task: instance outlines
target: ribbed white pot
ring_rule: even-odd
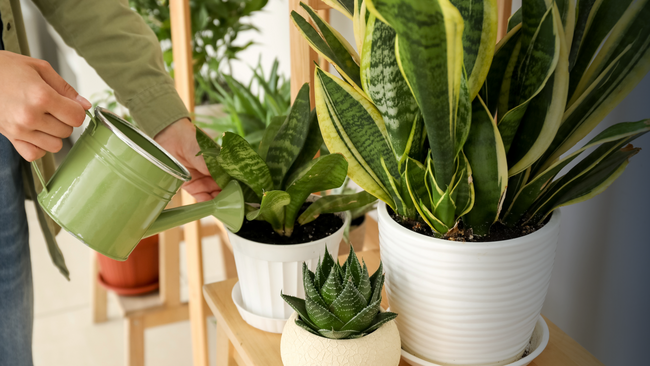
[[[281,340],[281,355],[284,366],[395,366],[399,364],[401,355],[400,344],[400,336],[394,320],[383,325],[372,333],[364,337],[356,339],[334,340],[315,335],[301,328],[294,323],[298,313],[293,313],[284,327]]]
[[[342,239],[345,225],[351,220],[348,212],[336,214],[344,220],[343,226],[333,234],[325,238],[307,243],[287,245],[258,243],[241,237],[229,231],[228,235],[232,246],[240,285],[243,304],[247,311],[262,317],[278,319],[288,319],[293,312],[292,308],[284,302],[280,295],[281,291],[289,295],[304,298],[304,291],[302,277],[302,263],[305,262],[312,271],[316,268],[319,258],[323,256],[326,246],[330,253],[338,253],[340,243]]]
[[[529,342],[548,289],[559,231],[561,213],[557,209],[551,219],[543,228],[531,234],[516,239],[482,243],[463,243],[437,239],[419,234],[402,227],[389,216],[385,203],[379,205],[379,228],[380,252],[386,275],[385,285],[391,310],[399,314],[396,320],[405,350],[423,359],[442,365],[494,366],[507,364],[520,358]]]

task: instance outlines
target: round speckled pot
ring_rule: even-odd
[[[298,314],[294,312],[288,320],[283,331],[281,341],[281,355],[284,366],[395,366],[399,364],[401,355],[400,336],[394,320],[387,323],[374,332],[362,338],[354,339],[335,340],[317,336],[301,328],[294,323]]]

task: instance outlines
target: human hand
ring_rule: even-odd
[[[84,110],[91,109],[91,103],[81,96],[62,78],[57,74],[47,62],[6,51],[0,51],[0,111],[0,134],[4,135],[10,141],[21,156],[28,161],[34,161],[45,155],[46,151],[57,152],[62,148],[62,139],[69,137],[75,127],[81,126],[85,118]]]
[[[171,124],[155,136],[155,141],[159,143],[162,147],[170,153],[182,164],[188,169],[192,177],[192,180],[183,184],[182,188],[193,196],[198,202],[207,201],[217,196],[221,189],[212,178],[202,157],[196,155],[200,150],[195,136],[196,132],[196,128],[192,122],[188,119],[184,118]]]

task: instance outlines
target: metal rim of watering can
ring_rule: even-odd
[[[178,179],[187,182],[191,180],[190,172],[175,158],[170,154],[154,140],[137,128],[114,113],[104,108],[97,106],[95,109],[95,114],[96,118],[129,147],[162,170]],[[119,121],[148,141],[158,149],[180,169],[179,171],[169,166],[153,156],[126,136],[125,134],[116,127],[103,115],[107,114]]]

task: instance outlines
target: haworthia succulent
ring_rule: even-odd
[[[473,103],[472,118],[472,128],[466,144],[464,150],[472,170],[473,184],[475,192],[474,208],[463,217],[463,221],[474,230],[474,234],[479,236],[488,234],[490,227],[498,218],[507,184],[507,161],[502,140],[492,118],[479,96]]]
[[[306,82],[301,88],[295,99],[287,118],[276,134],[268,149],[266,160],[268,167],[272,177],[275,189],[281,189],[286,174],[302,150],[309,131],[309,123],[308,123],[310,111],[309,92],[309,86]]]
[[[273,190],[273,183],[269,169],[265,163],[257,153],[253,150],[245,139],[235,133],[225,132],[223,139],[223,146],[217,159],[219,163],[228,174],[233,178],[249,186],[257,195],[261,199],[265,191]]]

